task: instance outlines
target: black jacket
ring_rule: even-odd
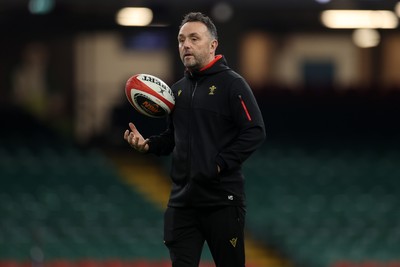
[[[195,207],[217,205],[245,205],[244,180],[241,169],[242,163],[261,145],[265,138],[265,129],[261,113],[250,87],[241,76],[229,68],[223,56],[217,56],[214,61],[201,71],[192,73],[186,72],[184,77],[171,87],[176,101],[174,109],[170,116],[169,128],[164,133],[149,138],[149,153],[160,155],[167,155],[173,152],[171,173],[172,183],[172,189],[168,205],[174,207]],[[217,164],[221,169],[220,173],[217,172]]]

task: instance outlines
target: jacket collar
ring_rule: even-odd
[[[199,78],[207,75],[212,74],[225,70],[229,69],[229,68],[225,59],[223,55],[216,55],[214,59],[204,67],[197,71],[189,71],[187,68],[185,71],[185,75],[189,78]]]
[[[216,55],[214,59],[209,63],[207,65],[200,69],[200,72],[205,71],[205,70],[210,68],[219,60],[224,56],[220,55]]]

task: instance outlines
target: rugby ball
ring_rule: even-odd
[[[148,74],[136,74],[129,78],[126,83],[125,90],[126,96],[131,105],[140,113],[149,117],[156,118],[161,118],[166,116],[171,113],[174,107],[175,103],[175,99],[171,89],[166,83],[159,78]]]

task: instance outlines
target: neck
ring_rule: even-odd
[[[217,61],[222,58],[222,55],[215,55],[217,56],[213,56],[209,62],[209,63],[202,67],[200,70],[201,71],[205,70],[209,68]]]

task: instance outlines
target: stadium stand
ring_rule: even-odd
[[[266,151],[258,153],[257,160],[253,160],[246,170],[248,174],[248,193],[249,211],[248,226],[252,232],[256,232],[256,236],[278,249],[301,266],[329,266],[341,260],[357,262],[368,260],[384,262],[398,260],[399,256],[400,225],[399,216],[400,200],[398,196],[400,190],[399,173],[400,154],[398,150],[389,150],[379,153],[373,150],[364,151],[334,148],[328,149],[296,148],[292,147],[270,148]]]
[[[387,98],[375,93],[352,95],[321,94],[317,99],[314,94],[284,95],[270,99],[262,98],[261,103],[266,121],[270,126],[270,137],[264,147],[254,155],[245,166],[249,216],[246,224],[252,233],[266,244],[273,247],[294,261],[296,266],[320,267],[325,266],[394,266],[399,263],[400,256],[400,209],[400,168],[400,133],[397,121],[399,110],[395,106],[399,99],[398,93]]]
[[[400,265],[400,179],[400,127],[398,123],[400,95],[396,94],[385,98],[374,93],[361,97],[357,95],[339,95],[292,94],[282,92],[258,97],[267,126],[267,143],[246,162],[245,169],[248,206],[247,230],[256,241],[284,256],[296,267],[395,267]],[[20,110],[2,110],[0,140],[0,267],[24,267],[36,265],[52,267],[144,267],[169,266],[167,251],[162,244],[162,210],[123,181],[115,168],[100,150],[78,148],[39,123]],[[202,266],[214,266],[207,262]]]
[[[136,192],[122,182],[113,167],[99,150],[82,150],[67,142],[21,111],[13,110],[2,112],[8,116],[2,116],[2,127],[8,131],[1,131],[0,154],[0,254],[1,266],[13,265],[12,261],[23,262],[41,262],[53,266],[68,266],[66,260],[80,262],[83,266],[91,262],[81,262],[85,258],[110,263],[114,259],[130,261],[145,259],[150,263],[168,260],[167,250],[162,246],[162,212]],[[148,266],[143,263],[136,262],[134,266]]]

